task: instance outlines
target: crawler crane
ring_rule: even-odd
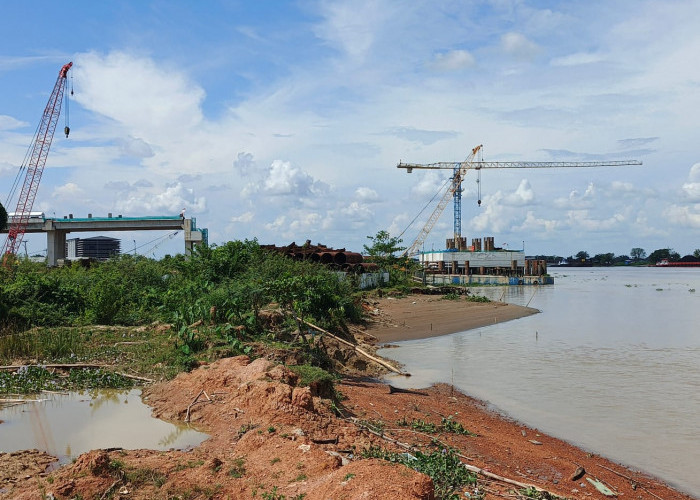
[[[72,66],[72,61],[62,66],[52,92],[44,111],[41,122],[30,146],[25,162],[22,166],[18,175],[19,180],[22,171],[26,169],[22,187],[13,216],[9,221],[8,236],[2,248],[3,262],[7,263],[9,255],[15,255],[22,242],[39,185],[60,114],[62,102],[67,84],[67,74]],[[67,138],[70,131],[67,122],[64,131]],[[7,199],[9,200],[13,197],[11,192]]]
[[[611,166],[642,165],[641,161],[636,160],[577,162],[533,162],[529,161],[511,162],[500,162],[476,160],[477,156],[482,149],[482,144],[473,148],[468,158],[461,162],[440,162],[427,164],[399,163],[396,167],[404,169],[409,173],[416,169],[448,169],[453,170],[453,175],[436,207],[412,244],[402,255],[410,257],[418,253],[425,240],[452,197],[454,202],[454,241],[457,246],[461,238],[461,213],[462,181],[469,170],[477,170],[478,198],[478,204],[481,205],[480,182],[481,169],[510,168],[577,168]]]

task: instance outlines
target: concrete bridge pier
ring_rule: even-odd
[[[55,229],[47,229],[47,262],[49,266],[55,266],[59,260],[66,258],[66,242],[68,231]]]
[[[196,229],[193,223],[193,219],[185,219],[183,222],[184,233],[185,251],[185,256],[189,256],[192,252],[194,247],[199,244],[203,243],[203,235],[202,231]]]

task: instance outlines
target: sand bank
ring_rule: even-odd
[[[370,316],[367,332],[377,338],[378,343],[383,343],[432,337],[454,333],[512,320],[538,313],[537,309],[499,302],[470,302],[462,298],[455,300],[447,300],[440,296],[411,295],[407,297],[399,298],[388,297],[380,299],[371,305]]]

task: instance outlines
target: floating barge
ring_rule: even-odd
[[[437,284],[447,284],[530,285],[554,284],[554,278],[548,275],[546,261],[537,259],[527,259],[523,250],[511,250],[495,247],[493,237],[485,237],[482,244],[482,238],[472,239],[472,245],[466,246],[466,238],[460,238],[456,245],[454,239],[447,239],[447,249],[420,252],[417,257],[423,267],[426,282]]]

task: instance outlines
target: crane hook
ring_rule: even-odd
[[[70,128],[69,126],[65,126],[64,128],[64,132],[67,139],[68,137],[70,132]]]

